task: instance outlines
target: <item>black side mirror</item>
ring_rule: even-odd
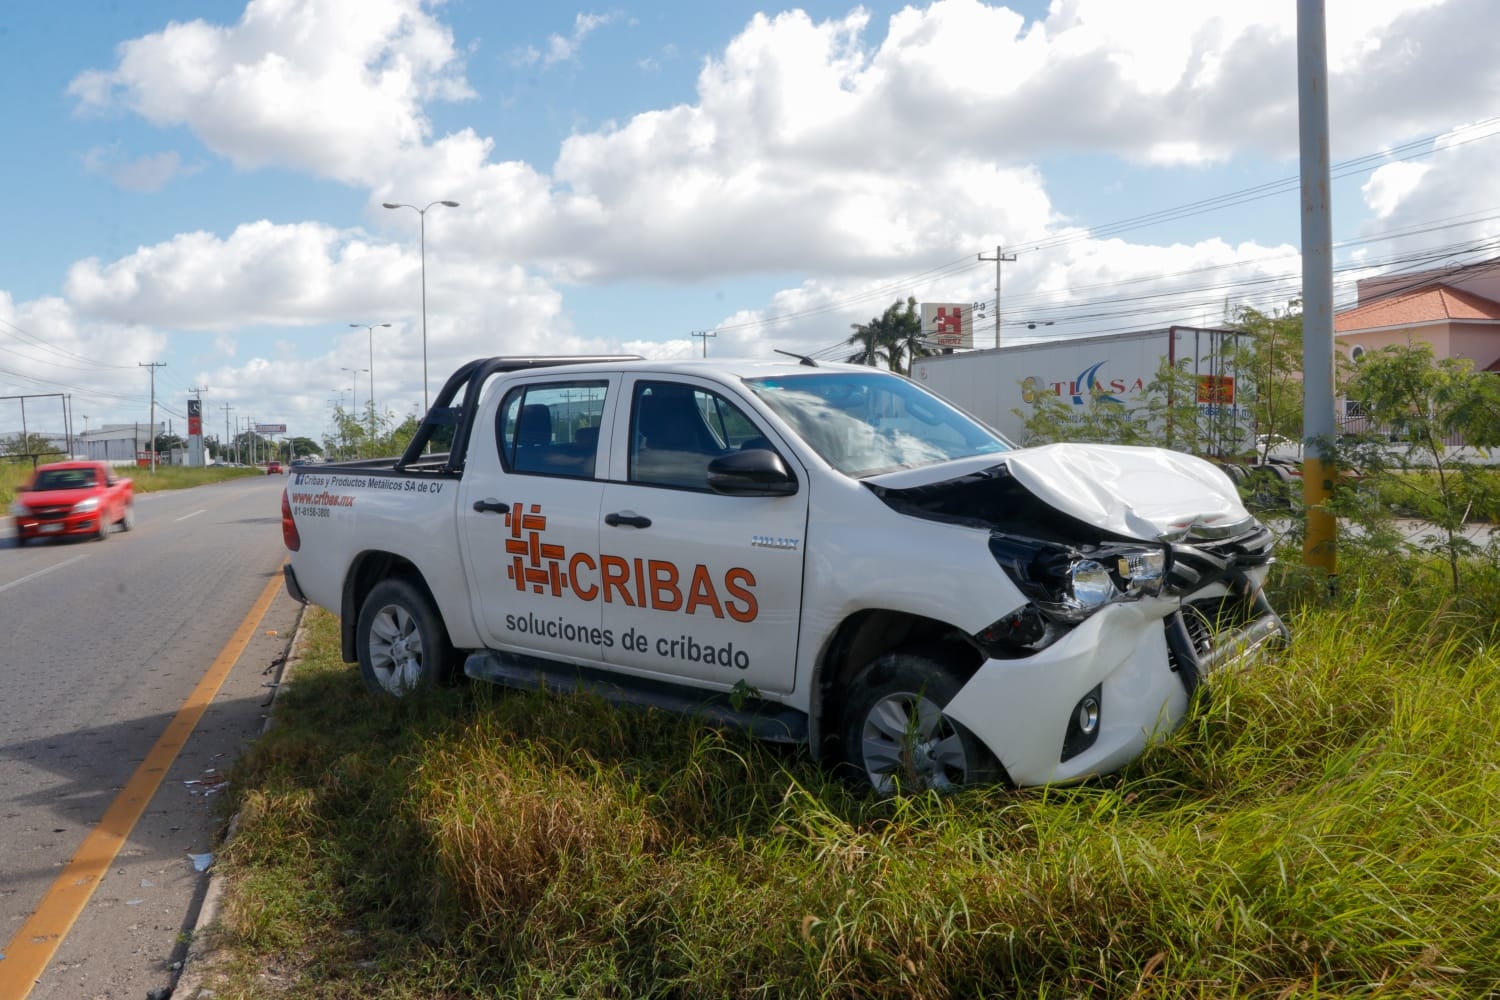
[[[778,454],[768,449],[751,449],[731,453],[714,459],[707,465],[707,485],[720,494],[736,496],[783,496],[795,494],[797,490],[797,481]]]

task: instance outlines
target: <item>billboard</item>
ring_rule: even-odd
[[[197,437],[202,435],[201,399],[190,397],[187,401],[188,429],[190,437]]]
[[[924,339],[929,348],[938,349],[973,348],[972,305],[965,303],[924,303],[921,308],[921,320]]]
[[[255,433],[265,435],[286,434],[286,425],[284,424],[255,424]]]

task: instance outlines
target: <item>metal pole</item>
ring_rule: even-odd
[[[1304,565],[1325,570],[1331,587],[1336,579],[1337,523],[1325,506],[1331,495],[1336,471],[1325,450],[1337,431],[1334,401],[1332,250],[1325,0],[1298,0],[1298,50],[1300,174],[1302,213],[1304,442],[1303,494],[1308,523],[1303,550]]]
[[[444,199],[431,202],[420,208],[412,204],[384,202],[381,206],[387,209],[410,208],[419,214],[419,233],[423,346],[423,367],[424,415],[430,407],[428,388],[427,335],[425,293],[425,215],[428,210],[436,205],[454,208],[459,207],[459,202]]]
[[[428,364],[426,298],[425,291],[425,209],[419,211],[420,268],[421,272],[421,301],[423,361],[424,416],[430,408],[428,393]]]

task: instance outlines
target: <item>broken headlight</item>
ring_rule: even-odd
[[[1160,594],[1170,563],[1166,547],[1127,543],[1072,547],[1032,540],[996,535],[991,537],[990,550],[1023,593],[1051,621],[1076,624],[1110,602]]]

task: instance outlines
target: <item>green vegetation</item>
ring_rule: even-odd
[[[1490,997],[1500,977],[1500,715],[1482,708],[1500,699],[1500,571],[1471,566],[1462,600],[1444,586],[1444,568],[1385,558],[1346,568],[1340,598],[1289,568],[1273,584],[1297,637],[1293,651],[1245,673],[1220,675],[1190,723],[1122,775],[1064,790],[969,789],[960,794],[883,801],[854,794],[800,754],[656,712],[613,709],[586,697],[519,694],[474,684],[395,704],[366,698],[354,670],[340,663],[334,619],[309,611],[304,657],[277,703],[276,724],[237,765],[231,783],[239,830],[219,855],[227,886],[211,983],[217,997],[1092,997]]]
[[[911,359],[931,354],[923,335],[920,314],[915,296],[908,296],[906,300],[897,299],[881,316],[872,318],[868,323],[851,324],[853,332],[845,344],[859,348],[845,358],[848,362],[876,366],[884,364],[894,371],[904,374],[909,371]]]
[[[120,467],[118,474],[132,479],[135,492],[140,493],[191,487],[245,476],[264,475],[264,470],[252,468],[227,468],[220,466],[197,468],[173,466],[159,466],[154,472],[148,468]],[[30,463],[8,462],[0,464],[0,502],[8,508],[17,490],[31,480],[33,472]]]
[[[400,456],[415,435],[420,422],[418,415],[409,414],[398,422],[390,410],[380,414],[367,405],[363,414],[339,406],[334,412],[334,431],[324,436],[322,447],[323,454],[331,460],[349,460]]]

